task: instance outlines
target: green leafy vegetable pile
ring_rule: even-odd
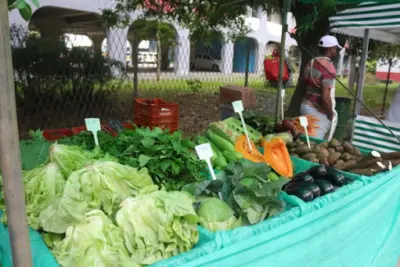
[[[73,266],[77,267],[100,266],[134,266],[124,245],[123,232],[120,228],[113,224],[111,220],[100,210],[93,210],[85,214],[84,219],[79,223],[68,227],[65,238],[63,240],[54,243],[53,253],[61,266]]]
[[[154,185],[146,169],[138,170],[135,168],[110,161],[96,161],[83,168],[72,173],[69,177],[64,188],[63,195],[41,212],[40,217],[41,224],[44,230],[53,233],[64,233],[69,226],[81,221],[87,212],[94,209],[101,209],[109,216],[113,216],[118,209],[121,202],[128,197],[137,195],[142,190],[153,191],[157,189]]]
[[[224,171],[220,173],[219,179],[226,181],[222,190],[223,194],[227,197],[227,202],[237,214],[241,216],[246,224],[255,224],[263,221],[267,218],[277,215],[283,208],[283,202],[278,199],[282,186],[289,181],[285,178],[279,176],[273,172],[269,166],[264,163],[254,163],[246,160],[232,164]]]
[[[275,124],[274,119],[259,113],[254,112],[250,111],[247,111],[243,113],[243,118],[244,116],[245,123],[252,127],[263,135],[271,134],[275,132]]]
[[[103,153],[99,150],[87,151],[77,146],[70,146],[54,143],[50,149],[50,161],[44,165],[23,173],[23,181],[25,188],[28,220],[31,227],[42,232],[42,236],[60,264],[66,267],[107,266],[123,267],[128,266],[137,267],[151,264],[159,260],[167,258],[189,250],[197,243],[199,236],[197,228],[198,218],[193,206],[194,198],[186,192],[174,191],[158,191],[158,187],[153,182],[146,168],[139,169],[119,163],[112,157]],[[0,198],[0,207],[4,209],[4,199]],[[6,220],[5,211],[3,219]]]
[[[135,198],[128,198],[121,204],[122,208],[118,212],[116,216],[117,225],[123,230],[125,244],[129,252],[132,256],[131,258],[134,263],[140,266],[153,264],[157,261],[168,258],[189,250],[197,243],[199,236],[197,228],[198,217],[193,207],[194,198],[185,192],[171,191],[172,192],[161,191],[157,191],[146,195],[141,195]]]
[[[180,189],[183,185],[197,181],[203,180],[199,174],[201,170],[205,168],[204,163],[200,161],[194,153],[194,148],[195,144],[190,140],[183,137],[181,132],[177,131],[173,133],[169,133],[158,128],[151,130],[147,128],[138,128],[134,130],[123,130],[116,138],[104,133],[99,132],[99,141],[102,151],[118,158],[119,162],[136,168],[141,168],[146,167],[150,175],[156,184],[163,185],[166,189],[173,190]],[[64,144],[69,144],[78,145],[87,149],[94,149],[93,138],[91,133],[84,132],[77,136],[59,141]]]
[[[190,184],[181,189],[194,195],[197,201],[201,203],[211,197],[218,198],[218,192],[222,193],[223,200],[232,208],[237,218],[242,218],[244,225],[255,224],[261,222],[268,218],[278,214],[283,208],[283,202],[278,199],[282,186],[288,182],[286,178],[278,176],[266,163],[256,163],[246,160],[242,160],[234,163],[229,164],[227,168],[217,174],[218,180],[212,181],[205,181],[200,183]],[[206,228],[213,231],[213,226],[208,226],[204,224]],[[229,220],[230,216],[226,216],[225,222]],[[205,218],[209,221],[211,219]]]
[[[237,219],[234,212],[227,203],[217,198],[208,198],[201,203],[197,210],[197,212],[200,218],[200,224],[205,228],[213,232],[233,229],[237,227],[242,226],[242,223],[241,219]]]

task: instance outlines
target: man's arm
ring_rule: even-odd
[[[322,95],[321,93],[322,101],[322,106],[324,109],[329,119],[332,120],[334,115],[332,102],[331,95],[331,91],[335,84],[336,71],[335,67],[332,63],[328,65],[326,70],[324,70],[321,81],[322,89]]]
[[[322,106],[324,109],[329,119],[332,120],[334,115],[333,111],[331,95],[331,87],[329,86],[323,86],[322,91],[322,96],[321,94],[322,100]]]

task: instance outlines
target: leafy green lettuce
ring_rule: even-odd
[[[40,212],[47,208],[51,204],[60,196],[61,196],[65,185],[65,180],[58,166],[54,163],[48,163],[47,165],[28,171],[23,174],[23,179],[26,204],[26,210],[28,218],[28,223],[35,231],[41,227],[39,219]]]
[[[95,267],[107,266],[124,267],[135,266],[129,257],[129,255],[124,245],[123,233],[121,229],[112,223],[110,219],[100,210],[94,210],[85,214],[83,220],[78,224],[68,227],[65,238],[61,241],[54,242],[53,252],[60,265],[64,267],[82,267],[97,266]]]
[[[192,205],[194,198],[185,192],[170,191],[172,192],[161,191],[157,191],[152,193],[126,199],[121,205],[121,209],[117,212],[116,219],[117,225],[123,229],[125,245],[131,254],[132,261],[136,264],[143,265],[148,265],[160,260],[168,258],[189,250],[197,243],[199,236],[197,228],[198,217]]]
[[[24,187],[26,206],[26,210],[28,223],[33,229],[38,230],[41,226],[39,218],[40,212],[44,210],[54,202],[57,198],[61,196],[64,188],[65,180],[58,166],[54,163],[47,163],[49,164],[24,172],[22,176]],[[5,223],[7,222],[7,216],[5,211],[1,220]],[[5,208],[3,204],[1,208]]]
[[[223,201],[217,198],[208,198],[201,203],[197,210],[197,212],[200,218],[200,225],[212,232],[227,230],[233,229],[242,225],[241,219],[237,219],[233,210]]]
[[[95,157],[96,153],[90,152],[85,150],[80,147],[76,146],[70,146],[58,144],[53,144],[50,148],[50,161],[56,163],[61,170],[63,174],[67,177],[73,172],[80,169],[86,165],[89,161]]]
[[[81,221],[84,217],[85,213],[93,209],[100,209],[110,216],[114,216],[121,202],[127,197],[134,196],[140,192],[147,191],[153,191],[157,189],[148,173],[147,169],[144,168],[140,170],[111,161],[101,161],[96,161],[77,171],[71,174],[66,182],[62,196],[40,214],[40,220],[44,230],[53,233],[64,233],[68,226]]]

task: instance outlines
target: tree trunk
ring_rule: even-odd
[[[161,41],[158,37],[157,40],[157,78],[156,76],[157,81],[160,81],[161,71],[161,63],[162,59],[161,61],[162,53],[161,45]]]
[[[157,62],[156,79],[158,83],[160,81],[161,71],[161,66],[162,48],[160,36],[160,27],[158,23],[156,36],[157,48]]]
[[[303,77],[303,73],[305,68],[312,58],[312,56],[318,56],[318,43],[320,38],[325,35],[329,32],[329,22],[327,17],[324,21],[319,21],[314,24],[314,28],[306,33],[302,35],[297,37],[298,42],[300,42],[298,45],[301,51],[301,66],[300,66],[298,82],[287,111],[286,110],[285,116],[290,117],[300,116],[300,106],[305,94],[305,87]],[[300,21],[307,14],[307,10],[303,10],[303,5],[297,4],[292,10],[292,12],[295,17],[296,21]],[[313,55],[311,55],[304,49],[306,49]]]
[[[167,70],[169,66],[169,45],[167,44],[162,44],[161,47],[161,69],[163,70]]]

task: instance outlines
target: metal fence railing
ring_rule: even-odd
[[[82,35],[72,33],[54,37],[48,36],[41,36],[40,32],[31,31],[27,32],[12,26],[11,31],[18,117],[20,133],[23,137],[32,129],[58,128],[80,126],[86,117],[98,117],[105,121],[113,119],[124,120],[131,120],[133,116],[133,97],[155,98],[160,97],[180,104],[180,128],[189,134],[201,131],[210,121],[217,120],[219,116],[218,108],[219,104],[218,89],[225,84],[247,86],[257,90],[258,110],[272,116],[276,97],[276,88],[271,87],[266,81],[264,74],[263,60],[271,51],[270,47],[260,47],[254,40],[249,38],[233,42],[190,40],[190,36],[184,37],[173,36],[164,40],[149,40],[137,41],[137,50],[134,44],[135,33],[130,30],[127,34],[121,31],[110,34],[95,32]],[[289,87],[287,95],[289,99],[293,89]]]

